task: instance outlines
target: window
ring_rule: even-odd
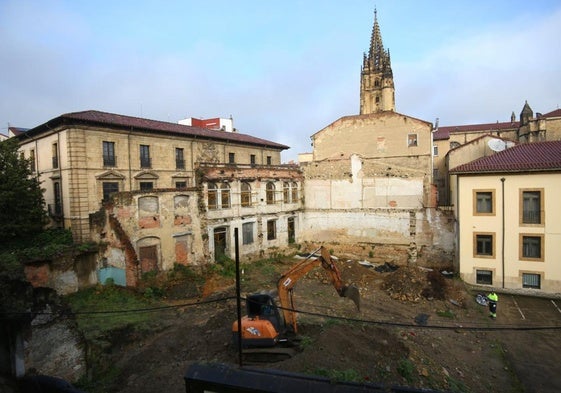
[[[103,193],[103,201],[108,201],[111,195],[112,194],[119,191],[119,183],[117,182],[104,182],[102,183]]]
[[[522,190],[522,201],[521,224],[542,224],[542,213],[541,209],[542,203],[542,196],[543,194],[541,190]]]
[[[31,171],[34,172],[35,172],[35,150],[33,149],[31,149],[30,152],[29,162]]]
[[[250,207],[252,203],[251,198],[251,187],[249,183],[245,182],[241,183],[241,206],[244,207]]]
[[[268,240],[272,240],[276,239],[276,220],[268,220],[267,223],[267,238]]]
[[[529,235],[521,234],[521,239],[520,244],[521,248],[520,253],[520,259],[530,260],[534,260],[543,261],[543,235]]]
[[[284,203],[297,203],[298,199],[298,184],[295,182],[284,182],[283,185],[283,199]]]
[[[212,210],[213,209],[217,209],[218,207],[218,198],[217,187],[215,183],[209,183],[208,186],[207,198],[208,204],[208,208]]]
[[[178,189],[186,189],[187,187],[187,182],[185,181],[176,181],[175,184],[175,188]]]
[[[492,275],[493,277],[492,271],[488,270],[477,270],[476,273],[476,284],[492,285]]]
[[[273,182],[268,182],[266,185],[266,203],[269,204],[274,204],[275,202],[275,186]]]
[[[284,182],[283,185],[283,199],[284,203],[290,203],[290,198],[291,194],[290,189],[290,183],[286,182]]]
[[[137,203],[138,201],[138,210],[140,216],[152,216],[159,212],[159,202],[158,197],[154,196],[146,196],[144,197],[139,197]]]
[[[494,190],[474,190],[474,215],[494,215]]]
[[[272,158],[271,156],[267,156],[266,159],[267,165],[272,165]]]
[[[58,145],[57,143],[53,143],[52,146],[52,168],[54,168],[55,169],[59,167],[58,152]]]
[[[292,203],[297,203],[299,198],[298,197],[298,185],[296,182],[292,182],[292,190],[291,188],[292,196]]]
[[[221,197],[221,206],[223,209],[228,208],[230,208],[230,189],[228,184],[222,182],[221,187],[221,193],[220,191]]]
[[[540,289],[541,287],[541,278],[540,274],[530,273],[523,273],[522,276],[522,280],[523,288],[529,288]]]
[[[150,146],[148,145],[140,145],[140,164],[141,168],[150,168],[151,166],[150,151]]]
[[[474,234],[474,257],[494,257],[495,254],[494,249],[494,234],[484,234],[478,233],[480,234]]]
[[[250,163],[251,165],[255,165],[256,163],[256,156],[255,154],[251,154],[250,157]]]
[[[438,147],[439,146],[435,145],[433,147],[433,154],[434,156],[438,156]]]
[[[409,147],[414,147],[418,146],[417,138],[417,134],[408,134],[408,142],[407,142]]]
[[[54,198],[54,204],[49,204],[48,207],[48,211],[51,216],[56,217],[61,217],[63,213],[62,208],[62,200],[60,182],[56,180],[53,184]]]
[[[114,142],[104,141],[102,142],[103,154],[103,165],[107,167],[116,167],[115,146]]]
[[[183,148],[175,148],[175,153],[176,169],[181,170],[185,169],[184,150]]]
[[[153,182],[141,181],[140,183],[139,181],[140,190],[143,191],[151,191],[153,188]]]
[[[253,222],[249,222],[247,223],[243,223],[242,226],[242,232],[243,244],[251,244],[254,242],[253,233]]]
[[[213,183],[209,183],[208,186],[207,200],[208,202],[208,208],[212,210],[215,209],[226,208],[230,208],[230,189],[227,183],[223,183],[219,184]]]
[[[234,164],[235,162],[235,153],[230,152],[229,154],[229,158],[228,161],[230,164]]]

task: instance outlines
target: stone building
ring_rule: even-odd
[[[20,149],[26,158],[32,158],[32,165],[45,190],[45,198],[53,225],[72,230],[76,242],[96,241],[106,245],[99,256],[97,274],[102,279],[109,277],[122,284],[134,285],[141,274],[149,271],[170,269],[176,264],[202,264],[219,259],[223,255],[234,258],[234,234],[237,227],[242,245],[241,254],[248,257],[265,253],[270,246],[279,248],[295,241],[298,220],[296,216],[301,204],[301,176],[297,167],[281,165],[280,154],[287,146],[244,134],[93,111],[63,114],[19,135]]]
[[[541,141],[550,141],[561,140],[561,108],[544,114],[540,113],[535,114],[526,101],[520,114],[520,121],[517,121],[514,112],[511,114],[510,121],[489,123],[437,127],[434,133],[433,151],[434,161],[434,181],[438,191],[438,205],[443,206],[451,205],[453,198],[451,193],[454,186],[448,172],[450,168],[461,163],[457,162],[453,165],[448,165],[448,154],[458,148],[486,135],[491,136],[501,141],[491,143],[487,151],[481,153],[487,155],[492,154],[516,143],[527,143]],[[474,159],[479,157],[470,157]]]
[[[400,263],[430,257],[435,263],[449,258],[453,249],[453,238],[448,217],[435,210],[435,193],[432,186],[432,124],[395,111],[393,74],[388,50],[384,49],[376,12],[370,46],[363,60],[360,91],[360,114],[342,117],[311,136],[314,152],[299,156],[304,176],[305,207],[300,234],[301,241],[322,241],[330,244],[331,248],[366,249],[374,257]]]

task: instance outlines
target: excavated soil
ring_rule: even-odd
[[[378,271],[342,257],[337,262],[345,282],[357,284],[361,292],[362,302],[360,313],[349,300],[338,296],[321,268],[315,269],[297,284],[294,292],[296,307],[299,311],[299,333],[302,338],[302,350],[290,360],[258,366],[387,385],[397,385],[460,392],[540,392],[557,391],[557,373],[553,371],[561,359],[558,332],[515,332],[486,330],[501,322],[488,319],[486,309],[473,302],[473,297],[459,280],[444,277],[441,273],[415,267],[401,267],[394,271]],[[107,387],[104,391],[135,392],[185,392],[183,377],[189,365],[195,362],[217,362],[237,365],[238,357],[231,339],[231,324],[236,318],[236,300],[219,300],[235,295],[233,279],[214,278],[195,291],[205,297],[180,299],[180,293],[193,294],[195,284],[185,283],[174,288],[174,304],[181,304],[175,309],[155,314],[162,327],[159,332],[114,351],[114,367],[120,374],[117,384]],[[249,293],[260,289],[273,290],[278,272],[284,271],[298,260],[288,258],[268,269],[248,269],[243,276],[242,292]],[[527,372],[520,359],[527,358],[536,340],[548,340],[550,351],[547,359],[537,355],[532,372]],[[544,375],[552,375],[553,382],[543,382]]]

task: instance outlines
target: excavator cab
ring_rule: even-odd
[[[268,320],[278,332],[284,331],[284,321],[272,296],[268,294],[253,294],[248,296],[246,303],[247,313],[248,317],[255,319],[258,318],[262,320]]]
[[[271,347],[284,340],[285,324],[284,320],[274,300],[273,296],[267,293],[257,293],[249,295],[246,299],[246,308],[247,314],[242,319],[242,347],[246,348],[251,347]],[[235,321],[232,329],[234,343],[236,346],[239,338],[238,331],[238,323]]]

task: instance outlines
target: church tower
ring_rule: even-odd
[[[377,19],[377,12],[375,9],[374,14],[374,22],[371,39],[370,46],[368,53],[364,53],[361,71],[360,102],[360,114],[369,114],[384,111],[395,111],[395,91],[389,51],[384,49],[379,26]]]

